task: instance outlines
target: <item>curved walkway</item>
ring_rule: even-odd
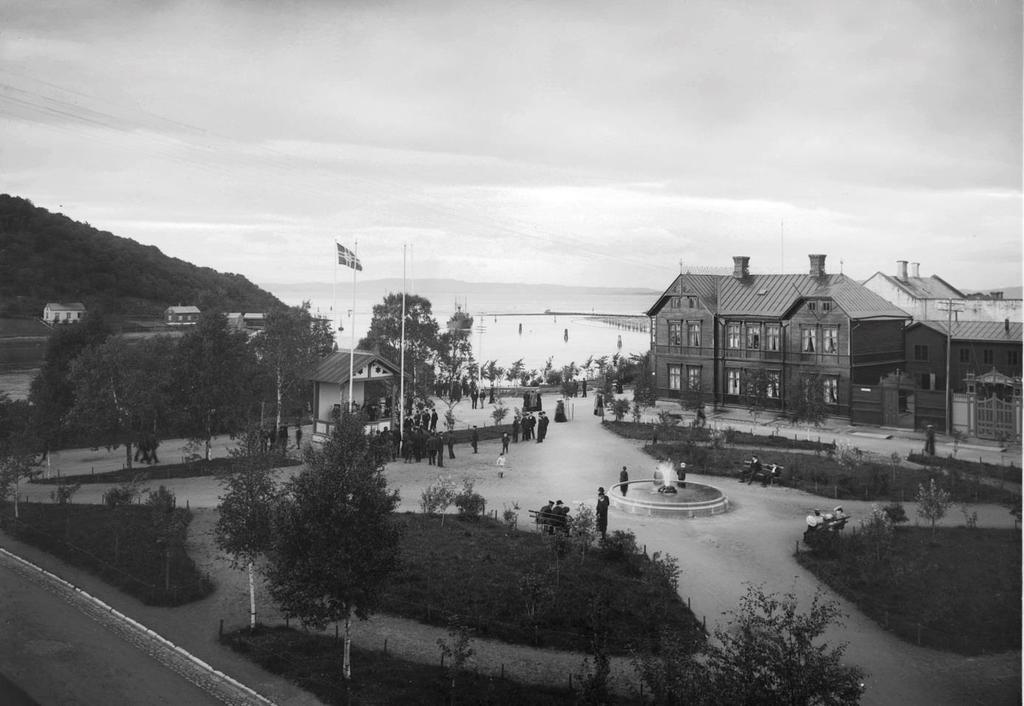
[[[631,529],[647,550],[668,552],[679,558],[681,568],[680,593],[710,628],[737,605],[747,582],[760,583],[770,592],[793,593],[806,606],[819,584],[792,558],[793,550],[802,533],[803,517],[814,507],[828,504],[822,498],[786,488],[762,488],[709,477],[703,480],[724,488],[734,508],[725,515],[684,520],[642,517],[611,510],[608,529]],[[649,475],[654,465],[639,443],[622,439],[601,428],[599,418],[592,416],[589,399],[569,400],[570,423],[552,423],[545,443],[523,442],[512,445],[502,477],[494,464],[498,442],[484,442],[475,456],[466,444],[455,447],[457,458],[441,469],[422,464],[392,463],[387,470],[388,482],[402,492],[401,510],[418,510],[420,492],[440,474],[472,478],[492,509],[518,502],[524,519],[528,508],[538,508],[548,499],[593,502],[598,485],[612,486],[624,464],[635,478]],[[914,646],[895,638],[843,600],[839,602],[848,616],[845,627],[832,630],[828,639],[849,642],[846,659],[868,671],[864,704],[987,704],[1020,703],[1020,652],[969,658]],[[176,630],[188,629],[192,619],[180,623],[187,612],[208,629],[223,617],[226,627],[245,625],[246,595],[242,572],[230,572],[209,541],[197,541],[198,561],[221,581],[216,595],[163,622],[172,640]],[[482,641],[473,641],[480,670],[497,673],[503,663],[508,676],[530,675],[555,684],[567,684],[567,672],[579,671],[582,657]],[[379,648],[387,638],[389,652],[428,662],[439,660],[436,641],[445,631],[383,615],[355,626],[357,641],[367,648]],[[215,507],[220,490],[212,478],[164,480],[181,503],[188,501],[193,509]],[[977,506],[980,526],[1014,527],[1013,519],[1003,506]],[[616,683],[624,687],[636,680],[626,660],[615,660]],[[193,529],[199,540],[212,526],[213,513],[198,512]],[[459,410],[466,423],[487,424],[486,410]],[[844,501],[844,506],[855,521],[869,510],[870,503]],[[97,501],[103,489],[84,485],[74,501]],[[47,499],[51,486],[23,486],[33,498]],[[914,440],[902,440],[904,453],[917,447]],[[870,449],[873,439],[855,439],[858,446]],[[960,524],[959,516],[949,516],[944,524]]]

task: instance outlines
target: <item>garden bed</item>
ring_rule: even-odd
[[[840,538],[833,553],[799,552],[798,562],[880,624],[906,641],[937,649],[971,655],[1021,649],[1021,536],[1019,531],[971,528],[936,528],[934,538],[929,528],[901,527],[893,531],[893,544],[886,564],[870,561],[870,548],[851,533]]]
[[[662,564],[635,552],[635,540],[615,532],[608,537],[619,539],[602,549],[593,546],[581,561],[579,551],[569,548],[559,557],[562,537],[512,529],[500,522],[484,518],[476,521],[447,517],[442,527],[441,517],[407,513],[396,517],[406,526],[402,546],[403,568],[388,584],[380,610],[442,627],[457,619],[479,635],[516,643],[584,652],[591,646],[594,602],[606,599],[608,610],[603,622],[609,634],[608,647],[610,654],[629,654],[632,649],[651,649],[651,640],[662,629],[670,629],[699,648],[705,640],[704,630],[665,577]]]
[[[267,628],[260,627],[253,631],[243,629],[223,636],[221,641],[269,671],[282,676],[329,704],[363,705],[374,704],[419,704],[444,706],[450,703],[477,704],[534,704],[538,706],[577,704],[573,691],[537,685],[523,685],[505,678],[482,676],[471,671],[457,677],[454,694],[447,671],[438,664],[430,665],[413,662],[391,656],[382,651],[365,650],[353,645],[351,649],[352,679],[347,686],[341,677],[343,643],[333,637],[283,627]]]
[[[31,479],[32,483],[57,485],[64,484],[112,484],[136,481],[140,482],[165,480],[173,478],[185,478],[211,476],[230,472],[235,461],[233,457],[216,457],[209,460],[204,459],[183,463],[135,466],[131,469],[122,469],[110,472],[69,475],[57,477]],[[274,468],[292,467],[303,464],[301,460],[283,455],[277,455],[272,462]]]
[[[681,443],[710,444],[715,433],[720,434],[722,443],[729,445],[744,445],[765,448],[803,450],[827,453],[836,449],[835,442],[821,442],[820,437],[812,438],[802,438],[796,433],[791,437],[781,433],[765,434],[755,434],[730,428],[716,431],[710,427],[664,426],[646,423],[604,421],[603,425],[609,431],[625,438],[649,441],[653,441],[656,435],[658,443]]]
[[[9,503],[0,509],[0,527],[18,539],[41,549],[73,565],[79,566],[121,590],[138,598],[146,604],[175,606],[201,599],[212,593],[215,587],[207,575],[201,574],[185,549],[187,530],[192,514],[184,509],[173,509],[170,526],[156,520],[153,507],[146,505],[112,507],[91,505],[19,503],[19,519],[13,518],[13,506]],[[169,527],[166,531],[161,537],[160,529]]]
[[[994,464],[981,461],[972,461],[952,456],[941,457],[919,453],[910,453],[907,460],[916,464],[941,468],[947,472],[960,474],[969,478],[980,476],[1019,484],[1022,480],[1021,468],[1012,463],[1006,464]]]

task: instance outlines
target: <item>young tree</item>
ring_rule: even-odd
[[[440,349],[438,324],[432,313],[431,302],[422,296],[411,294],[405,294],[405,371],[407,390],[412,390],[412,395],[419,400],[426,400],[429,396],[431,382],[429,372]],[[374,306],[369,330],[366,336],[358,344],[359,348],[368,349],[378,346],[382,355],[399,366],[401,359],[402,325],[402,292],[386,294],[382,303]]]
[[[826,419],[828,408],[825,399],[825,388],[823,379],[819,373],[815,372],[798,376],[791,388],[787,400],[787,407],[793,422],[807,422],[818,426]]]
[[[232,566],[236,568],[245,567],[248,575],[249,593],[250,628],[256,626],[255,585],[255,564],[271,546],[273,509],[278,493],[273,476],[271,456],[263,445],[259,429],[251,428],[241,438],[237,449],[231,451],[234,462],[232,471],[220,480],[225,493],[220,496],[219,514],[215,529],[215,539],[218,546],[232,557]]]
[[[634,355],[633,359],[636,369],[633,397],[634,401],[641,410],[655,405],[657,401],[657,394],[654,383],[655,378],[651,369],[649,352],[642,355]]]
[[[191,439],[205,446],[205,458],[209,461],[211,436],[218,433],[231,433],[243,429],[257,399],[254,383],[256,361],[245,332],[229,330],[226,316],[222,312],[211,311],[201,314],[198,324],[182,337],[177,346],[174,365],[177,375],[175,390],[175,405],[181,418],[184,432]]]
[[[83,351],[71,366],[74,389],[74,405],[69,416],[74,424],[96,443],[113,448],[123,444],[126,450],[126,467],[131,469],[133,460],[132,449],[133,441],[143,433],[153,433],[161,420],[170,416],[170,388],[173,371],[174,344],[164,337],[157,337],[131,343],[117,336]]]
[[[271,596],[286,615],[298,617],[304,625],[322,629],[329,622],[344,621],[343,679],[351,679],[350,650],[350,621],[353,614],[363,619],[378,607],[385,583],[399,564],[400,527],[391,519],[399,500],[397,492],[388,489],[382,465],[369,444],[358,415],[342,413],[331,438],[320,448],[310,447],[305,451],[306,468],[286,486],[286,493],[274,512],[274,541],[268,556],[267,574]]]
[[[506,379],[511,383],[521,382],[525,372],[525,365],[522,358],[520,358],[513,363],[505,372]],[[495,361],[491,361],[492,365]]]
[[[768,371],[760,368],[743,371],[741,379],[741,400],[755,421],[768,405],[770,400],[769,393],[771,382]]]
[[[761,587],[749,586],[737,611],[732,611],[733,620],[729,629],[716,628],[714,640],[706,646],[704,664],[711,693],[716,695],[717,703],[744,704],[767,703],[792,704],[854,704],[860,702],[862,669],[841,664],[846,644],[833,647],[819,641],[829,625],[838,622],[841,615],[837,602],[823,600],[817,592],[807,613],[798,613],[796,596],[789,594],[782,597],[765,593]]]
[[[453,408],[461,398],[461,382],[472,362],[472,345],[467,331],[444,332],[439,337],[439,346],[435,362],[437,374],[439,397],[446,404],[448,414],[454,415]]]
[[[300,414],[311,395],[311,384],[305,376],[321,358],[332,352],[334,345],[333,334],[321,319],[314,319],[311,315],[309,302],[304,302],[302,306],[272,311],[266,316],[264,329],[256,334],[252,340],[259,366],[263,372],[268,393],[273,395],[276,405],[275,429],[281,427],[282,415],[296,416]]]
[[[29,404],[23,400],[11,400],[6,393],[0,393],[0,502],[12,495],[14,500],[14,516],[19,518],[19,485],[22,480],[26,480],[38,474],[39,470],[35,466],[35,456],[33,449],[36,443],[32,433]]]
[[[950,493],[938,486],[932,477],[927,486],[919,485],[916,501],[918,505],[917,514],[930,521],[933,537],[935,529],[936,522],[944,516],[952,502]]]

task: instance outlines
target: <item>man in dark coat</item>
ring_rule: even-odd
[[[518,413],[514,417],[512,424],[512,443],[518,443],[519,439],[521,423],[521,419]]]
[[[502,449],[501,453],[507,453],[508,451],[510,440],[508,433],[503,433],[501,439],[502,445]]]
[[[582,397],[585,398],[587,397],[587,383],[586,379],[583,379],[581,383],[581,387]]]
[[[455,459],[455,456],[453,448],[455,443],[454,436],[450,431],[445,431],[443,436],[444,442],[448,449],[449,459]]]
[[[436,460],[438,452],[438,440],[436,434],[430,434],[426,439],[425,443],[429,465],[436,465]]]
[[[544,412],[540,412],[539,417],[538,426],[537,443],[542,443],[545,439],[550,419],[549,420]]]
[[[471,445],[473,449],[474,454],[478,453],[479,434],[477,430],[477,426],[475,424],[472,428],[471,439]]]
[[[597,530],[601,535],[602,539],[606,538],[608,515],[608,508],[610,503],[609,499],[605,494],[604,487],[599,487],[596,510],[596,526]]]
[[[629,475],[626,466],[623,466],[619,476],[620,490],[622,495],[626,496],[628,492],[628,487]]]
[[[431,432],[435,432],[436,430],[438,419],[438,415],[436,409],[432,409],[429,420],[430,426],[429,428]]]

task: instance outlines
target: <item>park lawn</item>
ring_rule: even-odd
[[[147,505],[111,507],[94,505],[19,503],[19,519],[13,517],[13,504],[0,507],[0,527],[18,539],[41,549],[73,565],[81,567],[119,589],[151,605],[177,606],[204,598],[213,592],[215,586],[207,575],[200,573],[185,548],[191,513],[181,508],[173,510],[173,526],[166,537],[160,537],[161,524],[155,517],[155,509]]]
[[[243,629],[224,635],[222,641],[269,671],[282,676],[329,704],[362,705],[416,704],[446,706],[451,703],[553,706],[577,703],[574,694],[567,686],[563,688],[520,684],[505,678],[482,676],[470,670],[457,676],[454,694],[451,689],[450,678],[441,664],[423,664],[397,658],[382,651],[365,650],[353,645],[351,649],[352,678],[347,693],[342,676],[342,642],[330,636],[283,627],[258,627],[253,631]]]
[[[606,607],[599,623],[607,632],[607,648],[610,654],[629,654],[632,649],[649,650],[661,629],[667,629],[692,642],[695,650],[704,645],[705,631],[658,568],[662,565],[639,553],[629,555],[592,546],[582,559],[578,549],[570,549],[561,557],[555,552],[559,537],[508,528],[504,523],[492,519],[466,520],[447,515],[442,527],[442,517],[408,513],[395,516],[406,527],[401,549],[403,567],[388,583],[380,610],[442,627],[457,622],[473,630],[475,635],[500,639],[508,642],[584,652],[590,648],[596,605]]]
[[[139,482],[177,478],[208,477],[232,472],[238,461],[234,458],[229,456],[178,463],[150,465],[139,464],[130,469],[125,468],[109,472],[67,475],[56,477],[32,479],[33,483],[57,485],[66,484],[103,484]],[[281,468],[297,466],[303,463],[300,459],[279,455],[273,461],[273,468]]]
[[[942,650],[971,655],[1021,649],[1021,535],[1019,531],[975,528],[937,528],[933,536],[930,527],[897,527],[894,532],[894,548],[886,570],[870,570],[859,545],[846,539],[833,557],[807,551],[798,553],[798,562],[884,627],[907,641]]]

